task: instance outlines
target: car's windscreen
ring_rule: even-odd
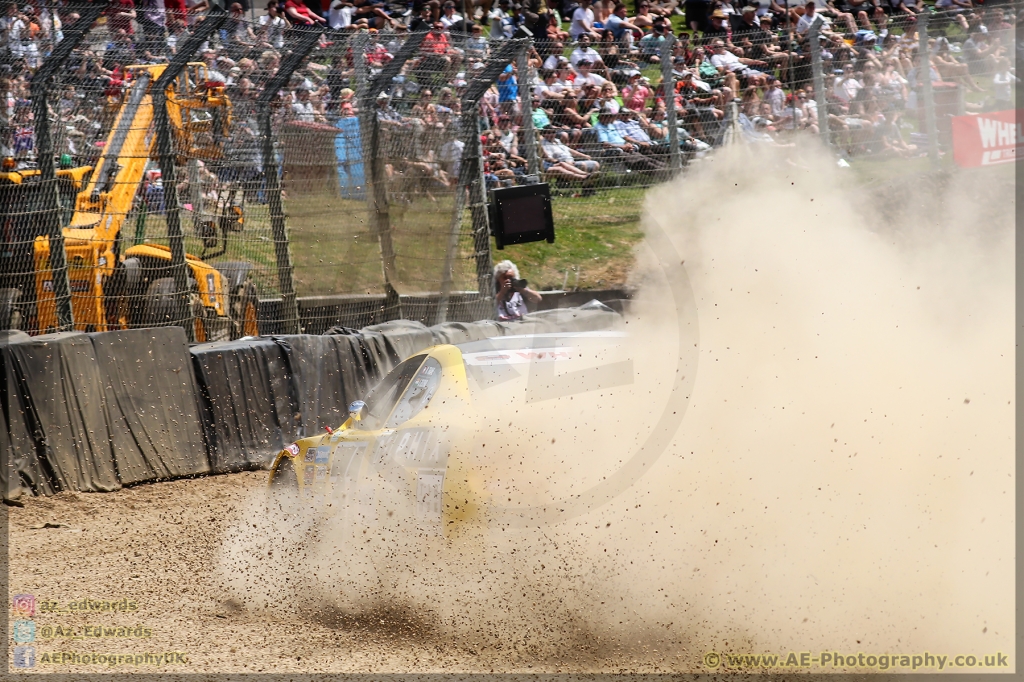
[[[404,361],[389,373],[377,386],[372,389],[365,399],[367,410],[365,418],[355,423],[355,427],[361,430],[375,430],[381,428],[385,420],[423,363],[427,355],[417,355]]]
[[[428,357],[418,371],[399,401],[394,411],[386,424],[386,428],[394,428],[414,417],[425,408],[436,391],[440,383],[441,373],[441,365],[436,359]]]

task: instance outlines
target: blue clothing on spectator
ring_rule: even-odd
[[[599,143],[607,143],[615,145],[624,145],[628,143],[622,136],[620,132],[616,129],[615,124],[607,125],[599,122],[594,128],[598,136]]]
[[[628,137],[642,144],[652,144],[652,140],[647,133],[637,121],[631,120],[628,121],[618,120],[611,125],[624,137]]]
[[[511,65],[506,69],[506,73],[510,76],[505,80],[499,79],[496,84],[499,96],[499,102],[512,102],[516,101],[518,94],[518,84],[515,76],[511,74],[512,69]]]
[[[623,26],[624,20],[616,15],[614,14],[609,17],[605,27],[610,30],[611,30],[616,41],[621,40],[627,29]]]

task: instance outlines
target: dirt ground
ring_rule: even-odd
[[[36,599],[36,665],[32,672],[102,672],[102,664],[45,664],[42,655],[55,652],[134,654],[184,652],[188,664],[117,666],[108,672],[419,672],[470,672],[667,671],[673,664],[657,653],[632,652],[612,659],[576,651],[540,663],[513,645],[504,652],[479,652],[446,642],[421,625],[387,615],[358,620],[310,618],[299,612],[271,615],[248,612],[224,597],[215,575],[214,554],[227,528],[236,521],[250,494],[264,484],[266,472],[248,472],[145,485],[105,494],[63,493],[51,498],[26,498],[23,507],[8,507],[10,524],[10,594],[33,594]],[[91,626],[128,628],[139,636],[68,639],[61,634],[89,635]],[[86,617],[69,609],[84,599],[94,600]],[[126,611],[105,611],[102,602],[119,602]]]

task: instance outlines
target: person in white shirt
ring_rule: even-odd
[[[344,0],[333,0],[330,6],[328,17],[328,26],[333,29],[338,30],[349,29],[352,25],[352,19],[357,9],[351,3]]]
[[[608,81],[600,75],[592,72],[592,63],[587,59],[583,59],[578,63],[577,68],[578,74],[574,82],[575,88],[582,88],[586,83],[600,88]]]
[[[833,93],[836,98],[840,99],[843,103],[848,105],[856,97],[858,93],[863,87],[862,83],[855,77],[852,64],[845,64],[843,71],[843,75],[836,77],[833,84]]]
[[[583,59],[587,59],[595,68],[602,69],[604,66],[599,53],[590,46],[591,42],[589,34],[584,33],[579,37],[577,46],[571,53],[569,59],[573,67],[577,67],[578,63]]]
[[[593,26],[595,19],[589,0],[580,0],[579,5],[573,13],[569,32],[572,39],[578,40],[581,35],[588,34],[593,38],[600,38],[599,34],[595,31]]]
[[[729,73],[739,74],[745,77],[763,75],[751,66],[768,67],[767,63],[763,61],[738,57],[733,53],[727,50],[725,44],[721,40],[717,40],[712,45],[713,53],[710,60],[712,65],[722,74]]]
[[[444,3],[443,8],[443,12],[440,20],[444,27],[450,29],[456,24],[462,21],[464,17],[455,11],[456,8],[454,2],[449,1]]]
[[[568,146],[558,136],[558,131],[550,126],[541,131],[542,135],[541,146],[544,155],[549,162],[567,164],[585,173],[593,173],[599,170],[599,163],[591,157]]]

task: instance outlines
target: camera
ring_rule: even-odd
[[[521,290],[527,288],[529,282],[525,279],[512,279],[511,284],[512,288],[516,290]]]

